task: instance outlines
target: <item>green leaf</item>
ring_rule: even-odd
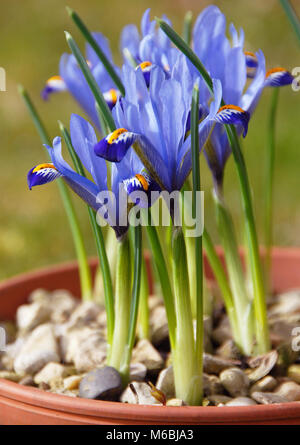
[[[89,85],[97,103],[103,114],[105,120],[111,132],[115,130],[115,124],[111,112],[95,79],[92,74],[90,69],[86,61],[72,36],[65,30],[66,39],[69,46],[72,52],[75,57],[80,68],[88,84]]]
[[[194,65],[198,70],[207,84],[207,85],[213,96],[213,84],[211,79],[209,75],[204,66],[200,60],[185,41],[163,20],[156,17],[155,19],[160,27],[180,51],[184,53]]]
[[[250,263],[254,292],[254,300],[255,312],[257,323],[257,334],[258,348],[261,353],[267,352],[270,348],[270,344],[266,305],[264,283],[261,263],[257,236],[251,194],[249,180],[245,161],[234,125],[224,125],[232,151],[239,179],[241,195],[245,219],[245,228],[246,232]],[[161,28],[175,45],[184,53],[198,70],[206,83],[212,95],[214,94],[213,89],[213,83],[211,77],[198,57],[184,41],[167,23],[160,19],[156,18],[158,23]],[[221,104],[224,105],[223,99]]]
[[[278,100],[280,88],[274,88],[272,92],[272,97],[269,115],[267,136],[268,136],[266,147],[266,166],[265,189],[264,187],[265,195],[265,201],[264,230],[266,253],[265,261],[266,271],[266,279],[267,289],[270,295],[272,291],[271,286],[271,253],[273,241],[273,204],[274,174],[275,152],[275,136],[276,116],[278,105]]]
[[[196,319],[197,324],[196,333],[196,361],[202,373],[203,338],[203,263],[202,240],[202,236],[197,236],[195,240],[195,257],[194,255],[196,271]],[[200,192],[201,188],[200,180],[199,151],[199,135],[198,131],[199,119],[199,89],[197,84],[195,84],[192,96],[191,119],[191,141],[192,163],[193,193],[193,201],[192,205],[193,215],[194,219],[196,216],[197,192]]]
[[[89,30],[86,26],[82,20],[74,10],[66,6],[68,13],[76,25],[95,52],[104,66],[117,88],[124,97],[125,93],[125,89],[123,84],[120,78],[116,72],[113,66],[100,47]]]
[[[106,252],[105,243],[101,227],[97,224],[96,215],[93,209],[87,206],[91,225],[96,245],[97,252],[102,273],[104,289],[107,320],[107,334],[108,342],[111,346],[113,337],[115,315],[114,312],[114,299],[112,282],[108,259]],[[72,144],[71,138],[67,130],[63,124],[59,121],[59,126],[63,137],[74,165],[76,172],[85,177],[85,170]]]
[[[79,267],[79,273],[82,298],[89,301],[92,297],[92,283],[91,274],[86,251],[84,244],[83,237],[75,211],[68,189],[66,185],[60,177],[57,181],[60,194],[70,227],[72,235],[77,258]],[[44,125],[29,95],[22,85],[18,85],[18,90],[25,103],[31,117],[41,139],[42,143],[50,146],[51,142]]]
[[[174,376],[176,397],[183,400],[189,405],[200,405],[202,398],[202,362],[197,362],[199,359],[199,351],[196,351],[196,347],[194,339],[194,333],[188,276],[188,271],[185,241],[181,227],[174,227],[172,239],[172,258],[173,280],[176,317],[176,343],[175,348],[172,352],[172,361],[174,372]]]
[[[154,225],[152,225],[151,219],[151,210],[148,208],[147,219],[148,224],[146,225],[147,235],[151,249],[153,257],[155,267],[159,278],[167,316],[169,330],[169,334],[171,346],[173,349],[175,346],[175,339],[176,321],[173,292],[166,263],[162,249],[156,229]]]
[[[300,43],[300,22],[295,10],[291,4],[289,0],[279,0],[291,24],[298,38],[298,39]]]
[[[134,267],[133,284],[131,305],[129,326],[128,339],[128,359],[129,359],[134,345],[136,334],[136,328],[138,312],[140,295],[141,281],[142,259],[142,227],[139,225],[134,228],[135,237],[134,235]],[[128,364],[129,367],[129,361]]]

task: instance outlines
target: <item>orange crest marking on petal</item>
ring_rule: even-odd
[[[120,129],[117,129],[113,132],[111,134],[107,140],[108,143],[111,144],[122,134],[127,132],[129,131],[123,128],[118,128]]]
[[[225,105],[221,107],[220,107],[218,111],[219,114],[221,111],[229,109],[237,111],[243,113],[245,113],[245,109],[244,111],[241,107],[234,105]]]
[[[111,99],[114,104],[117,102],[117,93],[116,89],[110,89],[109,92],[111,96]]]
[[[267,78],[271,75],[275,73],[281,72],[285,72],[288,71],[284,68],[280,67],[276,67],[274,68],[273,68],[267,71],[266,75],[266,79]]]
[[[135,176],[138,180],[142,186],[145,191],[147,191],[149,187],[149,185],[145,177],[141,174],[136,174]]]
[[[55,75],[51,77],[47,80],[47,84],[48,83],[55,81],[62,81],[62,79],[60,75]]]
[[[151,66],[152,64],[152,63],[148,61],[145,61],[143,62],[138,66],[143,70]]]
[[[245,51],[244,53],[246,56],[250,56],[254,58],[257,58],[255,54],[255,53],[249,51]]]
[[[50,163],[42,163],[44,164],[40,164],[36,166],[32,172],[32,173],[36,173],[41,170],[44,169],[48,168],[53,169],[57,171],[56,166],[55,168],[54,164]]]

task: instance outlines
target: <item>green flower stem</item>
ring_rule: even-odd
[[[133,348],[136,336],[136,330],[138,314],[140,294],[142,265],[143,261],[142,254],[142,227],[139,225],[134,228],[135,235],[134,238],[134,268],[133,283],[132,296],[130,310],[130,315],[127,345],[126,345],[124,369],[123,372],[127,378],[129,374],[129,368],[132,350]]]
[[[73,54],[76,59],[79,66],[93,94],[98,105],[102,112],[107,125],[111,132],[115,129],[115,124],[111,112],[95,79],[93,76],[91,71],[86,61],[73,38],[68,32],[65,32],[67,42]]]
[[[183,32],[182,37],[183,35],[183,40],[189,45],[190,45],[192,36],[192,20],[193,16],[192,11],[187,11],[184,18]]]
[[[85,301],[90,301],[93,299],[92,284],[92,279],[90,267],[88,262],[88,258],[84,243],[83,236],[80,228],[78,219],[76,215],[74,207],[71,200],[70,194],[65,184],[61,181],[58,185],[64,206],[69,222],[77,256],[78,261],[81,290],[82,299]]]
[[[195,278],[197,275],[197,266],[195,256],[195,237],[187,236],[187,232],[188,228],[186,226],[183,217],[183,228],[185,239],[186,248],[187,256],[188,272],[190,293],[191,300],[191,304],[193,319],[196,319],[197,309],[197,281]],[[190,200],[184,200],[184,192],[189,190],[193,187],[186,183],[182,186],[181,194],[183,210],[189,207],[188,211],[191,212],[193,211]]]
[[[118,250],[116,274],[115,305],[115,320],[112,344],[108,359],[108,364],[118,370],[122,376],[125,384],[127,371],[126,362],[126,356],[128,335],[130,315],[131,295],[131,255],[129,237],[126,235],[118,244]]]
[[[86,40],[90,45],[93,49],[103,64],[105,69],[120,92],[124,96],[125,94],[125,90],[121,80],[110,61],[108,59],[94,38],[91,33],[81,19],[75,11],[68,7],[66,7],[68,13]]]
[[[176,331],[176,345],[172,352],[176,397],[183,400],[189,405],[200,405],[202,401],[202,374],[199,370],[199,365],[196,361],[197,357],[195,346],[193,327],[193,323],[190,300],[189,285],[187,279],[187,264],[185,244],[183,234],[180,227],[176,227],[173,232],[172,249],[172,257],[173,277],[175,301],[176,318],[177,322]]]
[[[219,257],[216,251],[210,236],[206,229],[204,229],[203,236],[203,244],[208,260],[221,291],[226,309],[227,314],[229,318],[234,338],[238,339],[239,335],[238,334],[239,332],[236,317],[236,312],[234,307],[232,294],[228,282],[225,272]]]
[[[265,259],[266,279],[266,285],[269,295],[271,292],[271,280],[270,276],[271,272],[271,255],[273,240],[273,193],[275,153],[275,133],[276,115],[280,88],[274,88],[272,92],[272,97],[268,125],[268,138],[266,158],[266,173],[265,196],[265,220],[264,229],[266,253]]]
[[[264,282],[261,263],[257,236],[251,197],[249,181],[246,167],[243,155],[241,151],[235,129],[226,125],[227,134],[230,141],[235,162],[237,167],[241,190],[242,199],[245,218],[245,227],[250,263],[251,273],[253,284],[254,306],[256,321],[256,340],[258,353],[262,354],[266,352],[270,349],[270,343],[265,294]]]
[[[138,325],[139,339],[149,339],[149,300],[148,302],[149,294],[149,287],[146,266],[144,258],[142,264],[141,279],[140,300],[139,321]]]
[[[242,153],[236,131],[233,125],[225,125],[228,139],[231,146],[234,159],[239,179],[243,207],[245,219],[245,224],[250,261],[254,292],[254,302],[257,330],[257,343],[259,352],[264,353],[270,349],[270,343],[267,316],[265,294],[264,284],[257,237],[248,176],[244,158]],[[184,41],[167,23],[160,19],[156,19],[161,28],[175,45],[185,54],[198,70],[206,83],[213,96],[213,85],[212,80],[201,61],[191,49]],[[221,104],[224,105],[223,99]]]
[[[197,266],[195,256],[195,237],[185,237],[186,249],[187,254],[188,272],[189,284],[191,300],[191,307],[193,318],[196,319],[197,309],[197,280],[194,278],[197,277]]]
[[[160,283],[166,311],[168,323],[171,348],[174,349],[175,345],[175,338],[176,320],[175,313],[174,300],[172,288],[169,277],[168,270],[162,249],[159,240],[157,232],[155,227],[151,225],[151,211],[149,208],[147,216],[148,225],[146,226],[148,240],[150,245],[157,274],[159,278]]]
[[[106,238],[105,246],[108,258],[110,271],[111,271],[111,277],[115,277],[116,266],[117,256],[117,248],[118,242],[116,238],[114,230],[109,227],[108,232]]]
[[[203,328],[203,263],[202,240],[202,235],[195,237],[195,254],[194,256],[196,273],[195,277],[196,285],[196,348],[195,355],[196,365],[198,368],[198,373],[201,377],[202,382],[203,358],[203,335],[204,337]],[[201,189],[200,177],[199,152],[199,135],[198,131],[199,113],[199,89],[197,84],[195,84],[192,95],[191,118],[191,142],[192,164],[193,193],[192,210],[193,218],[196,218],[197,193],[199,193]],[[202,397],[202,387],[201,389],[201,399]]]
[[[196,319],[197,309],[197,290],[196,292],[197,285],[197,281],[194,279],[197,275],[197,267],[195,259],[195,237],[185,236],[186,250],[187,254],[188,272],[190,292],[192,313],[194,319]],[[211,316],[213,303],[213,298],[209,290],[205,279],[205,275],[203,275],[203,316]],[[184,233],[185,235],[185,227],[183,227]],[[204,241],[202,238],[202,244]]]
[[[291,24],[298,38],[298,39],[300,43],[300,22],[295,10],[294,9],[289,0],[279,0]]]
[[[112,281],[112,287],[114,290],[114,284],[116,272],[117,246],[118,242],[116,238],[115,232],[112,228],[108,227],[108,230],[103,235],[105,239],[105,249],[109,265],[110,273]],[[105,305],[104,294],[104,285],[101,267],[100,264],[97,268],[94,283],[94,297],[95,301],[100,305]]]
[[[114,312],[114,302],[113,289],[109,263],[107,257],[104,238],[101,228],[97,223],[96,214],[93,209],[87,206],[90,220],[96,245],[96,248],[102,273],[104,290],[107,319],[107,332],[108,344],[111,345],[113,340],[114,322],[115,315]],[[67,130],[61,122],[59,122],[59,126],[69,152],[75,167],[75,170],[82,176],[86,176],[83,166],[73,147],[70,136]]]
[[[254,337],[254,327],[252,307],[252,303],[248,297],[245,285],[245,281],[233,224],[230,214],[224,203],[223,198],[220,191],[216,191],[214,195],[216,208],[218,229],[224,250],[225,259],[235,307],[239,333],[238,338],[234,338],[240,350],[246,355],[250,355],[253,351]]]
[[[86,250],[84,245],[82,233],[79,224],[71,199],[68,189],[62,179],[58,179],[57,182],[60,194],[67,217],[70,226],[74,244],[79,267],[79,272],[81,291],[82,298],[89,301],[92,297],[92,282],[91,273],[88,261]],[[52,145],[43,123],[37,111],[26,90],[19,84],[19,92],[25,103],[43,144]]]

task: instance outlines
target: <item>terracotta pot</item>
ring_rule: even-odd
[[[75,398],[50,393],[34,388],[19,385],[15,383],[0,379],[0,424],[10,425],[15,424],[29,424],[33,425],[50,424],[54,425],[85,424],[104,424],[108,425],[137,424],[163,425],[170,424],[176,425],[211,424],[300,424],[300,402],[272,405],[260,405],[245,407],[170,407],[134,405]],[[0,319],[13,318],[18,306],[26,301],[27,296],[32,290],[41,287],[51,290],[62,288],[68,289],[74,294],[78,293],[79,287],[76,264],[68,264],[23,275],[9,280],[0,285]],[[273,276],[274,290],[279,292],[300,286],[300,249],[282,249],[278,248],[273,251]],[[206,272],[208,277],[212,278],[212,274],[206,262]],[[92,260],[93,270],[97,263]]]

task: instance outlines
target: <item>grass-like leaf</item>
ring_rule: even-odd
[[[195,257],[194,255],[196,271],[196,321],[196,363],[199,368],[201,374],[202,371],[203,341],[203,263],[202,240],[202,236],[197,236],[195,240]],[[197,84],[195,84],[192,96],[191,119],[191,141],[192,163],[193,195],[192,210],[194,219],[196,216],[197,192],[200,192],[201,187],[200,180],[199,149],[199,135],[198,131],[199,121],[199,89]]]
[[[83,237],[71,198],[68,188],[61,178],[57,178],[57,182],[60,194],[67,217],[70,227],[72,235],[77,258],[79,267],[79,273],[82,298],[89,301],[92,297],[92,283],[91,274],[86,251],[84,244]],[[20,94],[23,99],[38,133],[43,144],[51,146],[51,142],[44,125],[29,95],[22,85],[19,85],[18,89]]]
[[[67,32],[65,32],[67,42],[87,82],[90,87],[93,94],[97,103],[103,114],[105,120],[108,126],[110,131],[114,131],[116,127],[111,112],[95,79],[86,61],[71,34]]]
[[[270,347],[269,331],[268,326],[266,306],[263,274],[259,251],[250,187],[246,165],[234,125],[225,125],[227,135],[232,151],[240,183],[241,196],[244,210],[246,235],[249,253],[254,292],[254,303],[257,326],[257,336],[258,348],[261,353],[266,352]],[[186,43],[167,23],[160,19],[156,18],[158,23],[161,28],[170,39],[189,59],[198,70],[208,87],[213,96],[213,82],[208,72],[198,57]],[[223,99],[221,104],[224,105]]]
[[[272,291],[270,288],[271,284],[270,280],[271,260],[271,253],[273,241],[273,195],[275,152],[275,137],[276,115],[280,88],[274,88],[272,92],[272,96],[268,124],[268,133],[267,131],[268,138],[266,146],[266,160],[265,205],[265,224],[264,229],[266,253],[265,263],[266,269],[266,283],[268,292]]]
[[[111,344],[113,336],[115,315],[114,314],[114,301],[112,281],[108,260],[105,247],[105,242],[101,228],[97,223],[95,211],[87,205],[91,225],[95,241],[97,252],[102,273],[104,289],[106,313],[107,315],[107,333],[108,343]],[[69,133],[63,124],[59,121],[59,126],[63,137],[74,165],[76,172],[83,176],[86,176],[84,168],[77,154],[74,149]]]
[[[132,349],[134,345],[136,334],[136,329],[138,313],[140,293],[141,283],[142,259],[142,228],[140,224],[134,228],[134,265],[133,284],[131,305],[129,326],[128,339],[127,346],[128,344],[128,359],[130,358]]]
[[[167,316],[169,331],[170,342],[173,349],[176,343],[175,338],[176,321],[174,301],[174,297],[172,288],[166,263],[160,242],[157,231],[154,225],[152,225],[151,211],[152,210],[148,209],[147,219],[148,223],[146,226],[147,234],[148,239],[151,250],[153,257],[153,261],[159,278]]]
[[[300,42],[300,21],[297,15],[295,10],[291,4],[289,0],[279,0],[291,24],[298,38],[299,44]]]
[[[103,64],[106,70],[115,84],[117,88],[124,97],[125,94],[125,89],[122,82],[120,78],[116,72],[113,66],[100,47],[89,30],[85,24],[82,20],[74,10],[66,6],[68,13],[76,25],[83,35],[86,40],[90,45],[93,49]]]

